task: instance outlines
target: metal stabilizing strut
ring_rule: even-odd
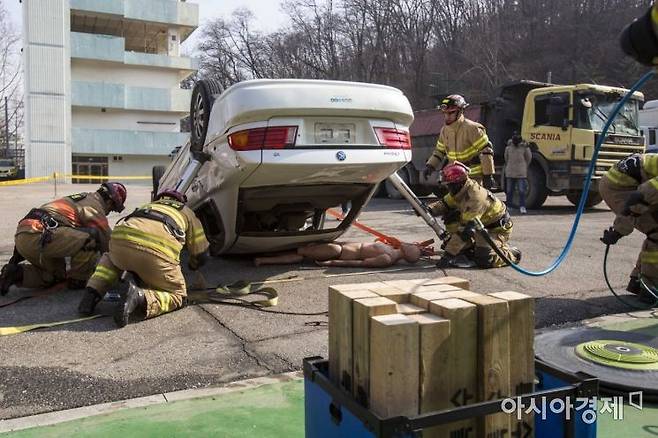
[[[196,177],[199,171],[205,162],[210,160],[210,155],[201,151],[191,152],[191,159],[182,173],[178,181],[173,189],[181,193],[186,193],[186,192]]]
[[[420,216],[436,233],[440,240],[446,240],[448,233],[444,227],[437,221],[435,217],[430,214],[425,206],[401,178],[397,173],[394,173],[388,177],[389,180],[403,197],[410,203],[412,207]]]

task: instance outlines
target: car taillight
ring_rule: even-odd
[[[229,135],[228,138],[229,145],[233,150],[242,151],[264,149],[281,149],[294,146],[296,141],[297,126],[274,126],[276,127],[258,128],[240,131]]]
[[[411,149],[411,141],[409,132],[393,128],[374,127],[379,143],[389,148],[402,149]]]

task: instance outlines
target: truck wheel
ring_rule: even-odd
[[[204,79],[196,82],[192,94],[190,110],[190,120],[191,130],[190,149],[195,152],[202,150],[205,143],[211,109],[216,95],[222,93],[222,87],[217,81],[209,79]]]
[[[585,208],[590,208],[602,202],[602,197],[598,192],[594,191],[590,191],[585,202]],[[575,190],[567,192],[566,197],[573,205],[578,206],[582,192],[582,190]]]
[[[532,209],[537,209],[541,207],[548,197],[549,191],[546,185],[546,177],[542,168],[535,164],[531,164],[528,170],[528,191],[526,201],[527,208]]]
[[[402,199],[403,197],[402,195],[388,179],[384,180],[384,185],[386,192],[387,197],[391,199]],[[402,168],[397,171],[397,173],[404,182],[409,186],[409,177],[408,173],[406,169]]]
[[[166,170],[165,166],[153,166],[152,171],[152,180],[153,190],[151,196],[151,200],[154,200],[158,192],[159,188],[159,184]]]

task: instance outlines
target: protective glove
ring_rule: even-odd
[[[637,191],[633,191],[629,196],[624,204],[624,208],[622,212],[623,215],[628,215],[636,217],[641,215],[645,213],[649,210],[649,205],[644,199],[644,197],[641,192]]]
[[[494,175],[484,175],[483,178],[483,187],[489,190],[495,187],[495,180],[493,176]]]
[[[431,175],[436,169],[432,166],[428,164],[427,163],[422,173],[423,177],[425,180],[429,180],[429,179]]]
[[[475,235],[476,229],[476,223],[473,221],[469,221],[464,227],[460,234],[461,239],[466,242],[470,241]]]
[[[604,237],[600,238],[600,241],[607,245],[613,245],[617,243],[620,238],[624,237],[617,231],[612,227],[608,227],[610,228],[604,230],[603,232],[603,236]]]

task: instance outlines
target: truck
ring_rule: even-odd
[[[508,141],[516,130],[530,144],[533,158],[528,171],[528,192],[526,202],[528,208],[541,208],[548,196],[565,195],[572,204],[578,205],[596,142],[611,111],[628,90],[616,87],[588,84],[560,85],[523,80],[502,86],[491,99],[478,105],[471,105],[466,110],[465,117],[478,121],[484,125],[494,149],[497,183],[504,190],[504,150]],[[603,143],[595,165],[595,172],[585,206],[590,207],[602,202],[598,190],[598,178],[620,159],[633,153],[643,153],[646,145],[638,123],[639,104],[645,99],[642,93],[636,91],[625,104],[613,122]],[[442,193],[435,179],[425,180],[422,175],[426,160],[432,152],[444,120],[439,110],[415,111],[415,120],[410,129],[412,140],[412,161],[397,173],[420,197],[433,192]],[[386,188],[389,195],[397,196]]]

